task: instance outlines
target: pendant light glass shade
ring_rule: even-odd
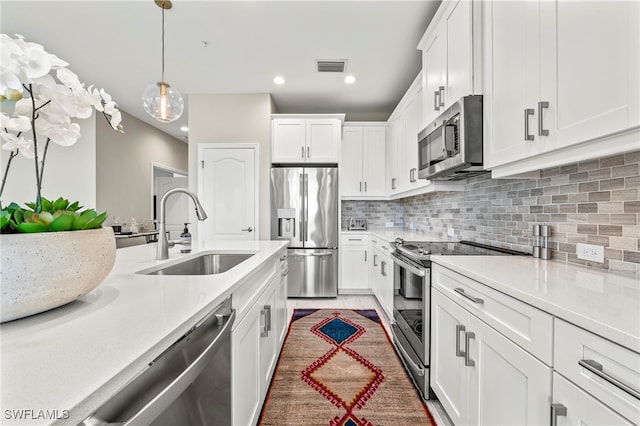
[[[182,115],[184,108],[184,102],[180,93],[165,82],[158,82],[147,87],[143,93],[142,97],[143,105],[147,113],[160,122],[167,123],[177,120]]]
[[[184,108],[184,102],[180,92],[172,88],[169,84],[164,81],[165,61],[164,55],[165,49],[164,37],[165,33],[164,28],[164,10],[173,8],[170,0],[155,0],[155,4],[162,9],[162,81],[149,85],[142,94],[143,105],[147,113],[160,122],[167,123],[177,120],[182,115]]]

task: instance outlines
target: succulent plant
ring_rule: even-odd
[[[93,229],[100,227],[107,217],[107,212],[99,214],[93,209],[87,209],[83,210],[77,201],[72,203],[61,197],[54,201],[50,201],[41,196],[41,211],[37,214],[35,203],[25,203],[28,208],[23,208],[14,202],[0,210],[0,229],[2,233],[28,233],[51,232]]]

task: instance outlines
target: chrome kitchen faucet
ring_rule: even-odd
[[[165,212],[167,198],[176,193],[183,193],[189,196],[193,200],[197,217],[199,221],[204,221],[207,217],[207,215],[195,194],[183,188],[175,188],[166,192],[162,197],[160,203],[160,218],[159,235],[156,259],[161,260],[168,259],[169,257],[168,249],[177,244],[181,244],[181,240],[168,240],[166,233]]]

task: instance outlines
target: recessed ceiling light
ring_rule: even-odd
[[[183,126],[179,129],[184,132],[188,132],[189,128],[187,126]]]
[[[347,84],[352,84],[356,81],[356,77],[352,75],[349,75],[345,77],[344,82]]]
[[[284,77],[280,76],[276,76],[273,81],[274,81],[275,84],[281,85],[285,83],[285,81]]]

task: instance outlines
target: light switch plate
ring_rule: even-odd
[[[388,228],[392,228],[394,227],[394,223],[392,222],[386,222],[386,227]]]
[[[447,229],[447,235],[451,237],[455,236],[455,232],[454,228],[451,228],[451,227]]]

